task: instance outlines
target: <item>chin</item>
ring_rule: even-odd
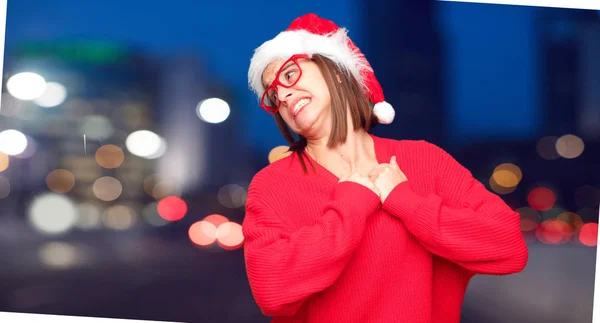
[[[301,112],[294,121],[295,126],[298,134],[304,135],[313,131],[318,126],[318,122],[319,116],[315,111],[301,111]]]

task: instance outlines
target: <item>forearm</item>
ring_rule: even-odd
[[[412,191],[409,182],[403,182],[394,189],[388,197],[383,206],[385,210],[401,219],[411,233],[420,241],[423,246],[433,253],[450,260],[468,269],[478,273],[497,274],[508,274],[521,271],[526,264],[528,256],[527,248],[520,231],[520,218],[518,214],[510,209],[499,197],[488,192],[481,184],[474,181],[474,186],[470,191],[463,205],[453,208],[443,205],[441,197],[434,195],[423,197]]]
[[[319,223],[292,231],[278,224],[261,222],[247,225],[245,233],[247,240],[245,249],[247,273],[257,303],[266,315],[293,315],[308,297],[332,285],[344,269],[363,236],[367,217],[376,211],[380,203],[376,195],[354,183],[341,183],[335,193],[332,202],[327,205]],[[269,211],[259,203],[251,203],[248,208],[248,216],[255,219],[260,219],[262,215]]]

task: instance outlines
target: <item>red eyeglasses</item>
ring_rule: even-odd
[[[301,59],[311,59],[311,56],[307,54],[297,54],[290,57],[282,66],[277,73],[272,83],[267,87],[262,96],[261,101],[261,107],[270,114],[276,114],[280,107],[281,102],[277,96],[277,86],[281,86],[285,88],[289,88],[295,85],[302,75],[302,70],[298,61]]]

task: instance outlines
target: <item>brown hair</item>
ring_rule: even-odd
[[[333,61],[321,55],[313,55],[313,60],[319,68],[329,89],[331,100],[332,124],[332,130],[327,145],[330,148],[345,142],[348,130],[347,115],[349,111],[353,126],[355,130],[361,128],[368,132],[379,123],[373,112],[368,99],[359,83],[347,69],[341,67]],[[275,121],[281,133],[290,146],[289,151],[297,154],[306,173],[307,169],[304,159],[305,150],[307,143],[306,137],[293,133],[278,112],[274,115]],[[310,164],[314,169],[314,165]]]

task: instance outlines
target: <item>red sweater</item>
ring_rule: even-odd
[[[336,322],[385,323],[396,322],[425,323],[458,323],[464,295],[469,281],[475,274],[503,275],[519,272],[526,266],[528,251],[520,230],[520,216],[472,177],[471,173],[440,148],[424,141],[392,140],[373,136],[378,163],[387,163],[393,155],[397,155],[397,163],[409,180],[396,186],[382,206],[378,196],[368,189],[353,182],[339,182],[337,177],[311,159],[317,170],[304,174],[297,156],[293,155],[273,163],[254,176],[248,192],[246,216],[243,223],[245,259],[249,282],[256,302],[265,315],[274,317],[273,322]]]

